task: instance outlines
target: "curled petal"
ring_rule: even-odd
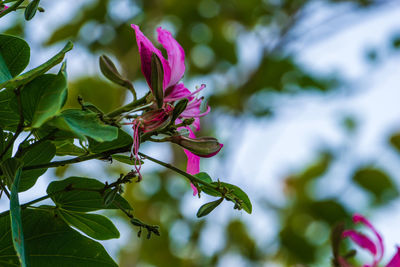
[[[197,98],[188,103],[188,104],[185,110],[181,115],[183,117],[191,118],[192,117],[201,117],[206,115],[210,112],[210,108],[211,107],[207,106],[207,110],[205,112],[201,112],[200,108],[203,100],[202,98]]]
[[[153,52],[160,58],[163,68],[164,76],[163,84],[168,83],[170,78],[170,74],[171,72],[168,63],[162,55],[159,49],[157,49],[147,37],[140,31],[139,26],[132,24],[131,27],[135,30],[136,40],[138,47],[141,60],[141,68],[143,75],[144,75],[149,86],[151,89],[151,58]]]
[[[387,267],[400,267],[400,247],[397,247],[397,250],[395,254],[391,260],[386,266]]]
[[[190,90],[185,87],[183,83],[179,83],[166,89],[164,97],[164,102],[171,102],[179,100],[184,98],[188,98],[189,94],[190,96],[191,94]],[[189,101],[191,100],[190,98]]]
[[[348,237],[354,242],[361,247],[369,251],[376,257],[377,251],[376,245],[371,241],[371,239],[366,236],[365,235],[354,230],[347,230],[343,232],[342,236],[343,238]]]
[[[379,257],[375,260],[379,262],[382,258],[384,253],[384,249],[383,240],[381,236],[372,224],[364,217],[360,214],[354,214],[353,217],[353,222],[356,223],[361,223],[372,230],[376,237],[378,241],[379,249],[379,253],[380,251]]]
[[[179,44],[172,36],[170,32],[159,27],[157,28],[158,36],[158,40],[166,50],[168,58],[168,64],[171,70],[170,74],[169,79],[164,79],[164,88],[167,88],[178,83],[182,78],[185,71],[185,66],[184,62],[185,58],[185,54],[183,48]]]

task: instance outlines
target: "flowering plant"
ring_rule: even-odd
[[[234,208],[251,213],[252,205],[247,195],[237,186],[212,179],[208,174],[200,171],[199,158],[215,156],[222,149],[222,145],[213,137],[196,137],[194,132],[200,130],[200,118],[211,112],[203,98],[196,95],[206,86],[201,86],[192,92],[180,81],[185,71],[184,50],[167,30],[157,29],[159,41],[166,50],[168,58],[164,58],[162,54],[143,34],[137,25],[133,25],[141,59],[142,72],[149,86],[149,92],[139,99],[131,82],[120,74],[111,59],[104,55],[100,57],[100,70],[110,81],[130,90],[133,96],[133,101],[108,113],[79,97],[80,109],[66,109],[65,104],[68,96],[67,69],[65,60],[55,75],[46,72],[62,62],[67,52],[74,47],[69,41],[61,51],[39,66],[23,73],[30,60],[30,48],[27,42],[15,36],[0,33],[0,195],[9,199],[9,210],[0,213],[0,227],[4,233],[0,239],[1,265],[14,266],[99,266],[117,266],[113,260],[97,240],[105,240],[119,237],[119,231],[106,216],[90,213],[99,210],[120,210],[138,230],[139,238],[143,229],[147,231],[147,237],[160,234],[159,226],[149,225],[134,216],[132,206],[123,196],[123,184],[142,180],[141,166],[147,159],[173,171],[188,179],[196,196],[203,192],[219,199],[205,204],[198,209],[197,216],[201,217],[211,213],[224,199],[233,202]],[[46,195],[22,204],[19,203],[19,193],[32,188],[47,169],[87,161],[92,159],[117,161],[134,166],[134,170],[121,175],[113,181],[104,183],[95,178],[73,176],[60,181],[53,181],[47,186]],[[145,142],[171,142],[182,147],[188,158],[186,171],[140,152],[140,145]],[[31,20],[40,9],[39,0],[34,0],[24,7],[20,4],[24,1],[17,0],[7,8],[1,6],[0,18],[16,10],[25,9],[25,20]],[[36,205],[45,199],[52,200],[52,205]],[[131,125],[134,134],[127,133],[124,125]],[[67,157],[53,160],[54,156]]]

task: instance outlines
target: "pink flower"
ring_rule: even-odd
[[[185,52],[181,46],[172,36],[170,32],[161,28],[157,28],[158,41],[166,51],[167,59],[164,58],[160,50],[156,48],[150,40],[140,31],[139,26],[132,24],[132,28],[135,30],[136,40],[138,47],[141,60],[141,69],[154,96],[154,91],[151,84],[151,76],[152,72],[151,65],[153,52],[160,60],[163,70],[163,91],[164,95],[163,100],[163,107],[168,106],[172,107],[176,101],[183,99],[188,99],[188,103],[185,109],[176,120],[174,124],[180,124],[184,118],[194,118],[193,125],[196,131],[200,130],[200,122],[199,118],[206,115],[211,111],[209,105],[204,112],[201,112],[201,106],[203,99],[195,96],[206,87],[203,84],[193,92],[186,88],[184,84],[180,83],[185,71]],[[188,150],[184,149],[187,159],[187,173],[194,175],[199,173],[199,169],[200,157]],[[190,127],[179,127],[178,129],[186,128],[189,132],[189,138],[196,138],[194,133]],[[137,155],[138,142],[134,142],[134,147],[133,154]],[[197,188],[191,183],[194,195],[198,194]],[[219,152],[218,151],[208,156],[212,156]],[[135,124],[132,125],[135,133]]]
[[[186,88],[183,83],[179,83],[183,76],[185,71],[185,54],[183,49],[177,41],[172,36],[170,32],[161,28],[162,27],[157,28],[158,38],[158,42],[163,46],[167,53],[168,60],[164,58],[160,50],[156,48],[148,38],[142,33],[137,25],[132,24],[131,26],[135,31],[136,39],[141,60],[141,68],[148,84],[152,91],[151,84],[151,57],[153,52],[159,57],[162,64],[164,75],[163,79],[164,103],[173,103],[184,98],[188,99],[189,102],[185,110],[181,115],[181,118],[195,118],[194,126],[198,131],[200,128],[199,118],[209,113],[210,109],[208,106],[206,112],[201,112],[200,109],[201,103],[204,99],[195,97],[195,95],[205,88],[205,85],[201,85],[198,89],[193,92]]]
[[[344,238],[348,237],[356,244],[362,248],[368,251],[372,254],[373,260],[371,264],[364,264],[363,267],[377,267],[382,259],[384,252],[384,247],[382,238],[373,225],[365,218],[359,214],[353,214],[353,221],[355,224],[360,223],[370,229],[374,235],[374,238],[371,238],[364,234],[354,230],[347,230],[343,232],[342,237]],[[400,248],[397,246],[397,251],[391,260],[385,267],[400,267]],[[340,258],[341,265],[347,267],[352,267],[344,258]]]

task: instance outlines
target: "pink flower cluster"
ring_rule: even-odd
[[[370,222],[360,214],[353,214],[353,222],[356,224],[361,223],[372,231],[374,238],[370,238],[370,237],[360,232],[356,231],[352,229],[346,230],[342,233],[342,238],[349,238],[356,244],[360,247],[368,251],[373,257],[372,263],[368,264],[364,264],[363,267],[377,267],[381,261],[383,257],[384,253],[384,249],[383,240],[381,236]],[[397,247],[397,250],[395,254],[386,266],[387,267],[400,267],[400,247]],[[352,267],[344,258],[340,257],[339,259],[340,263],[343,267]]]
[[[196,131],[200,130],[200,122],[199,118],[206,115],[211,111],[209,105],[203,113],[200,108],[203,98],[196,97],[198,93],[206,87],[202,85],[193,92],[186,88],[184,84],[180,81],[185,73],[185,52],[178,42],[173,38],[170,32],[161,28],[157,28],[158,40],[165,50],[167,55],[167,60],[162,54],[160,50],[156,48],[150,40],[140,31],[139,26],[132,24],[131,26],[135,31],[137,43],[141,60],[141,69],[152,92],[154,93],[155,88],[152,88],[151,80],[152,68],[152,54],[155,54],[161,61],[163,72],[163,106],[156,111],[158,114],[158,122],[161,124],[163,120],[167,120],[168,115],[172,112],[175,102],[183,99],[187,99],[188,103],[185,109],[176,120],[174,123],[179,125],[185,119],[190,118],[194,118],[193,126]],[[138,160],[139,137],[140,132],[145,133],[148,122],[142,115],[132,123],[134,131],[134,142],[132,152]],[[199,173],[199,164],[200,160],[199,156],[185,149],[183,149],[188,159],[187,168],[187,172],[193,175]],[[190,127],[186,126],[178,128],[178,131],[185,127],[189,132],[189,138],[195,138],[195,134]],[[219,149],[208,155],[199,155],[203,157],[209,157],[217,154],[223,145],[220,144]],[[192,185],[195,196],[198,190]]]

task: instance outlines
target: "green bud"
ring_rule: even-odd
[[[164,77],[163,69],[161,61],[158,56],[154,53],[152,53],[151,60],[151,86],[152,92],[156,100],[156,101],[158,108],[161,108],[163,104],[164,93],[163,88],[163,75]]]
[[[121,76],[121,75],[118,71],[115,65],[110,58],[105,55],[101,55],[99,59],[99,63],[100,69],[102,73],[106,78],[115,83],[132,91],[133,90],[134,91],[133,87],[130,81],[129,81]]]
[[[220,205],[220,204],[223,200],[223,198],[221,198],[217,200],[212,202],[207,203],[201,206],[198,211],[196,215],[199,218],[207,215],[211,212],[218,206]]]
[[[186,108],[188,103],[188,99],[181,99],[175,106],[173,111],[172,120],[171,120],[173,123]]]
[[[196,139],[184,136],[172,136],[170,139],[173,143],[177,144],[188,150],[194,154],[199,156],[202,157],[211,157],[218,153],[221,149],[223,145],[218,142],[218,140],[212,137],[204,137],[196,138]]]
[[[24,14],[27,21],[32,19],[35,15],[38,8],[38,7],[40,0],[33,0],[33,1],[29,3],[25,9],[25,13]]]

